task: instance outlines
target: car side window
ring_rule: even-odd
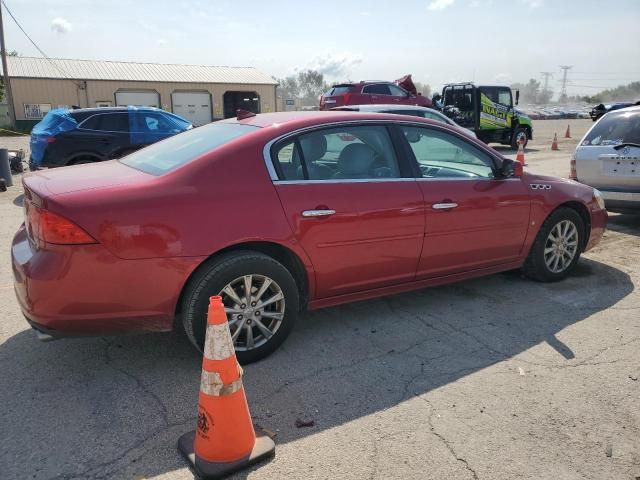
[[[373,85],[368,85],[363,88],[363,93],[365,94],[388,95],[392,95],[388,85],[384,84],[371,84]]]
[[[433,129],[405,126],[400,127],[414,155],[423,178],[454,178],[465,179],[494,178],[493,162],[490,156],[468,142],[450,134]]]
[[[80,124],[79,128],[83,129],[92,130],[98,130],[99,128],[100,117],[104,116],[102,115],[94,115],[88,118]]]
[[[395,85],[388,85],[389,90],[391,95],[396,96],[403,97],[407,97],[407,92],[399,87]]]
[[[400,174],[397,159],[386,127],[379,125],[368,125],[366,126],[345,126],[315,131],[301,135],[294,140],[288,140],[277,147],[273,153],[273,160],[281,180],[346,180],[399,178]]]
[[[127,132],[129,129],[129,118],[127,113],[112,113],[110,114],[105,114],[99,115],[98,130],[112,132]]]

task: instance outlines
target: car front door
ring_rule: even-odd
[[[413,105],[417,103],[415,99],[410,93],[399,87],[395,85],[389,85],[389,90],[392,97],[393,103],[409,105]]]
[[[408,148],[407,153],[416,162],[419,186],[424,197],[425,215],[425,235],[421,258],[417,272],[417,278],[435,277],[505,264],[517,260],[521,255],[529,223],[530,203],[527,187],[520,178],[495,178],[495,162],[490,154],[466,139],[437,127],[404,126],[400,127]]]
[[[274,184],[295,236],[311,260],[316,276],[316,298],[326,298],[410,281],[414,279],[424,235],[424,206],[421,192],[407,165],[399,163],[386,125],[365,123],[358,125],[351,124],[326,128],[288,137],[276,143],[270,151],[277,175]]]

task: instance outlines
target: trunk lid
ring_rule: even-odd
[[[413,95],[417,95],[418,93],[414,83],[413,83],[411,74],[408,74],[394,81],[396,84]]]
[[[611,146],[579,146],[575,153],[576,172],[578,181],[599,189],[604,190],[640,192],[640,147],[626,147],[619,149],[615,149]]]
[[[114,186],[139,184],[141,180],[156,178],[151,175],[137,170],[123,164],[117,160],[112,160],[91,164],[87,164],[53,169],[41,170],[29,174],[24,177],[24,183],[27,188],[41,197],[49,197],[71,192],[109,188]]]

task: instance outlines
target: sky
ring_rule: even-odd
[[[455,81],[509,84],[534,78],[543,82],[542,71],[552,72],[549,85],[557,94],[560,90],[561,65],[571,65],[567,94],[593,94],[603,89],[640,80],[640,0],[405,0],[401,2],[370,0],[363,2],[219,0],[3,0],[35,43],[50,57],[146,62],[242,66],[253,66],[275,77],[283,77],[307,68],[321,70],[329,81],[376,79],[394,80],[410,72],[416,80],[438,88],[445,83]],[[41,56],[5,11],[4,16],[6,49],[17,50],[22,56]]]

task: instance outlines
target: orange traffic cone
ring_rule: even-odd
[[[558,149],[559,151],[557,139],[557,134],[554,133],[554,138],[552,143],[551,150],[557,151]]]
[[[568,125],[567,128],[565,135],[564,139],[565,138],[571,138],[570,129],[570,125]]]
[[[257,435],[252,423],[242,383],[242,370],[236,359],[233,343],[221,296],[210,297],[198,409],[197,429],[181,436],[178,442],[178,448],[198,477],[205,480],[221,478],[251,465],[275,454],[275,445],[272,439],[262,432]]]
[[[524,145],[524,141],[519,141],[518,144],[518,149],[517,153],[516,160],[522,164],[522,166],[525,166],[525,158]]]

